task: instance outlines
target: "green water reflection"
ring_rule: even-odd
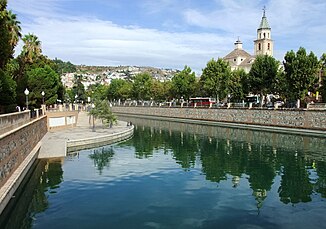
[[[127,141],[114,145],[86,151],[76,152],[64,160],[54,161],[40,161],[30,179],[24,187],[21,195],[2,219],[2,228],[57,228],[52,223],[58,221],[56,226],[62,228],[70,228],[74,227],[89,228],[93,225],[101,228],[276,228],[321,228],[326,221],[324,216],[326,191],[326,164],[325,139],[301,136],[222,128],[127,118],[136,125],[134,137]],[[102,212],[97,201],[101,201],[107,214]],[[86,210],[80,208],[79,204],[90,207]],[[59,211],[65,211],[69,215],[65,217]],[[75,209],[72,203],[77,203]],[[80,227],[80,221],[85,222]]]

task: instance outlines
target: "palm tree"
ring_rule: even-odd
[[[24,45],[22,49],[22,56],[25,62],[28,62],[33,63],[33,61],[36,57],[40,56],[42,51],[41,48],[41,42],[36,35],[32,34],[28,33],[30,34],[25,35],[22,39],[24,43]]]
[[[20,23],[17,19],[16,14],[12,13],[12,12],[10,9],[7,13],[7,25],[10,35],[10,40],[9,42],[12,48],[14,48],[17,44],[19,40],[20,37],[21,39],[21,30]]]
[[[7,0],[0,0],[0,11],[2,11],[6,9],[7,4]]]

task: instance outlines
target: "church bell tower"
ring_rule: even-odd
[[[268,23],[265,13],[266,10],[264,6],[263,12],[263,16],[261,20],[259,28],[257,30],[257,38],[254,42],[254,54],[257,55],[266,55],[273,56],[273,41],[271,38],[271,29]]]

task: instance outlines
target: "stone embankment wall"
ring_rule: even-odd
[[[47,132],[47,120],[45,116],[38,119],[35,119],[7,133],[0,136],[0,187],[2,187],[7,180],[18,167],[30,153],[34,148],[40,141]]]
[[[126,107],[122,106],[120,107],[112,107],[112,111],[115,113],[122,114],[141,115],[150,116],[174,118],[211,121],[217,122],[228,123],[246,124],[255,125],[268,126],[305,129],[316,130],[322,131],[326,129],[326,111],[308,110],[274,110],[252,109],[211,109],[189,108],[169,108],[147,107]]]
[[[0,115],[0,135],[1,135],[10,131],[30,121],[30,112],[28,109],[27,111],[11,113],[12,114],[6,114]]]
[[[291,151],[304,152],[305,157],[308,159],[318,159],[318,161],[326,161],[325,140],[324,138],[301,135],[283,134],[275,132],[256,131],[247,129],[231,128],[192,124],[186,123],[165,121],[154,119],[143,119],[135,117],[129,117],[119,116],[119,120],[130,121],[140,127],[142,126],[149,127],[159,130],[173,131],[183,133],[187,133],[200,136],[204,136],[233,141],[242,142],[248,145],[248,146],[257,144],[263,146],[271,147],[276,150],[287,150]]]

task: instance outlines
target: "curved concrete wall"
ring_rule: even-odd
[[[128,139],[129,138],[133,135],[134,130],[134,126],[129,126],[131,127],[127,130],[120,132],[106,135],[102,136],[89,138],[74,140],[70,140],[66,141],[67,153],[74,152],[79,150],[91,148],[98,147]]]

